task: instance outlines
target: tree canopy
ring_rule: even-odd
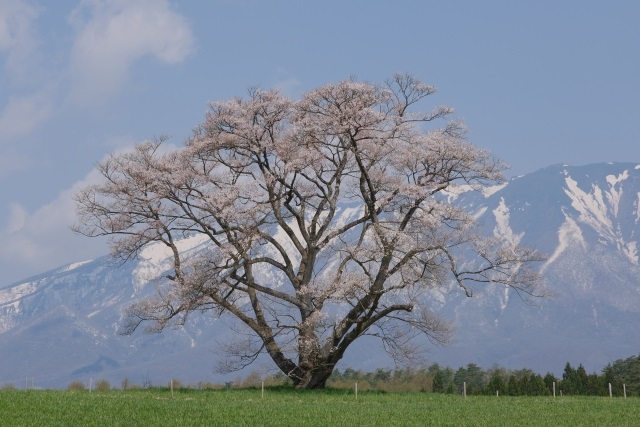
[[[447,201],[447,193],[463,187],[475,189],[502,181],[505,164],[468,142],[464,125],[451,117],[453,109],[439,105],[425,113],[415,108],[436,90],[411,75],[399,74],[381,84],[347,80],[311,90],[295,101],[274,90],[251,89],[247,97],[212,103],[205,119],[179,149],[167,152],[159,140],[142,143],[129,152],[112,155],[97,166],[105,180],[76,194],[78,221],[75,230],[89,236],[112,235],[112,254],[125,260],[137,256],[146,246],[160,241],[172,251],[173,265],[157,298],[137,302],[128,310],[127,333],[144,323],[151,332],[182,323],[192,311],[208,311],[217,316],[231,315],[251,333],[228,347],[233,368],[241,368],[265,351],[298,388],[322,388],[337,363],[354,340],[366,334],[380,337],[393,358],[410,358],[419,348],[412,339],[420,334],[437,343],[447,343],[453,329],[424,304],[425,296],[435,288],[455,283],[470,297],[473,283],[498,283],[516,290],[521,296],[542,296],[538,275],[529,265],[542,259],[535,251],[480,233],[472,215]],[[196,253],[180,251],[180,240],[200,235],[209,245]]]

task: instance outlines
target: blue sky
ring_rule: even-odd
[[[73,192],[96,179],[94,165],[111,152],[124,149],[147,138],[168,133],[177,146],[203,118],[209,101],[245,95],[249,86],[276,87],[294,98],[314,87],[353,76],[361,80],[382,81],[397,71],[410,73],[439,88],[432,103],[452,106],[470,129],[469,139],[512,165],[508,176],[524,174],[560,162],[578,165],[606,161],[640,161],[640,1],[474,1],[386,1],[116,0],[0,0],[0,272],[0,287],[58,266],[108,253],[106,242],[74,235],[68,228],[74,221]]]

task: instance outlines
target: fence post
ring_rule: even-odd
[[[463,395],[465,399],[466,397],[466,382],[463,382]]]
[[[609,395],[611,399],[612,397],[612,387],[611,383],[608,384],[609,390]]]
[[[556,398],[556,385],[555,380],[552,385],[553,385],[553,398]]]
[[[625,400],[627,398],[626,391],[626,384],[623,384],[623,390]]]

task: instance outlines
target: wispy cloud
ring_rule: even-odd
[[[299,91],[301,87],[301,82],[295,77],[290,75],[290,74],[285,68],[281,67],[276,70],[275,75],[275,81],[272,86],[280,91],[284,94],[291,97],[295,97],[299,95]]]
[[[31,95],[10,97],[7,103],[0,113],[0,148],[12,143],[14,139],[30,132],[43,122],[49,118],[52,112],[52,107],[50,98],[43,93],[36,93]]]
[[[0,53],[6,54],[5,67],[12,79],[20,79],[28,67],[33,64],[33,53],[37,47],[37,38],[34,26],[34,22],[39,14],[39,9],[25,0],[2,0],[0,3]]]
[[[15,276],[0,280],[0,287],[10,281],[26,278],[34,274],[38,274],[69,262],[73,262],[108,254],[107,238],[90,238],[73,233],[70,228],[76,221],[74,195],[87,186],[101,182],[105,179],[95,168],[83,178],[61,192],[51,201],[33,210],[25,208],[21,203],[13,202],[8,204],[8,215],[4,222],[4,226],[0,225],[0,262],[0,271],[12,271]],[[113,153],[123,153],[131,150],[136,141],[126,137],[115,137],[104,143],[115,148]],[[161,151],[173,151],[178,147],[170,141],[162,145]]]
[[[88,239],[74,234],[68,227],[75,222],[75,207],[72,196],[81,188],[92,183],[98,182],[100,178],[98,173],[94,171],[68,189],[64,190],[52,201],[31,212],[19,203],[11,203],[9,207],[10,214],[4,226],[0,231],[0,237],[3,243],[0,247],[0,267],[6,271],[10,265],[10,270],[20,276],[4,278],[2,284],[6,284],[4,280],[15,280],[37,274],[65,263],[107,253],[105,242],[98,239]]]
[[[77,102],[97,102],[117,90],[127,81],[131,66],[137,60],[146,56],[152,56],[163,62],[171,64],[182,62],[194,49],[195,40],[189,24],[183,16],[171,10],[169,3],[165,0],[88,0],[82,2],[73,12],[70,17],[70,22],[77,32],[71,55],[72,74],[75,81],[73,97]]]

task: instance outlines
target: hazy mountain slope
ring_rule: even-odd
[[[513,367],[529,367],[539,371],[554,370],[559,371],[567,360],[584,363],[588,369],[599,369],[608,362],[624,355],[637,353],[640,331],[635,325],[640,313],[640,273],[636,248],[639,228],[640,168],[635,164],[598,164],[581,167],[556,165],[510,181],[507,186],[487,197],[466,193],[460,196],[457,201],[477,211],[487,231],[518,240],[521,244],[534,247],[548,254],[550,259],[541,267],[549,286],[558,296],[535,307],[524,305],[514,293],[501,290],[481,293],[452,307],[458,328],[457,344],[433,355],[457,365],[473,359],[488,366],[494,362]]]
[[[566,361],[585,364],[588,370],[601,369],[607,362],[639,353],[640,331],[636,324],[640,316],[640,276],[638,238],[640,231],[640,166],[628,162],[577,167],[556,165],[511,180],[504,186],[488,189],[484,193],[466,192],[451,198],[478,216],[486,231],[536,248],[549,255],[548,261],[540,266],[550,287],[558,296],[535,306],[526,305],[515,293],[496,286],[478,289],[474,298],[466,298],[452,285],[431,294],[432,305],[457,326],[456,342],[448,348],[430,348],[429,360],[456,367],[472,362],[488,367],[495,363],[514,368],[528,367],[543,373],[550,370],[560,373]],[[117,265],[106,257],[64,267],[0,289],[0,384],[9,382],[47,387],[65,387],[72,379],[107,378],[116,386],[126,377],[135,382],[163,383],[173,376],[189,383],[229,380],[237,375],[224,377],[211,373],[217,359],[218,342],[231,332],[226,321],[194,316],[186,327],[156,335],[137,333],[131,337],[120,336],[117,332],[123,309],[134,299],[154,291],[153,279],[167,267],[165,255],[157,246],[143,252],[141,260]],[[390,361],[377,345],[367,339],[346,354],[343,365],[366,370],[388,365]],[[203,242],[194,239],[184,242],[186,250],[198,250]],[[266,362],[255,367],[261,370],[269,369]]]

